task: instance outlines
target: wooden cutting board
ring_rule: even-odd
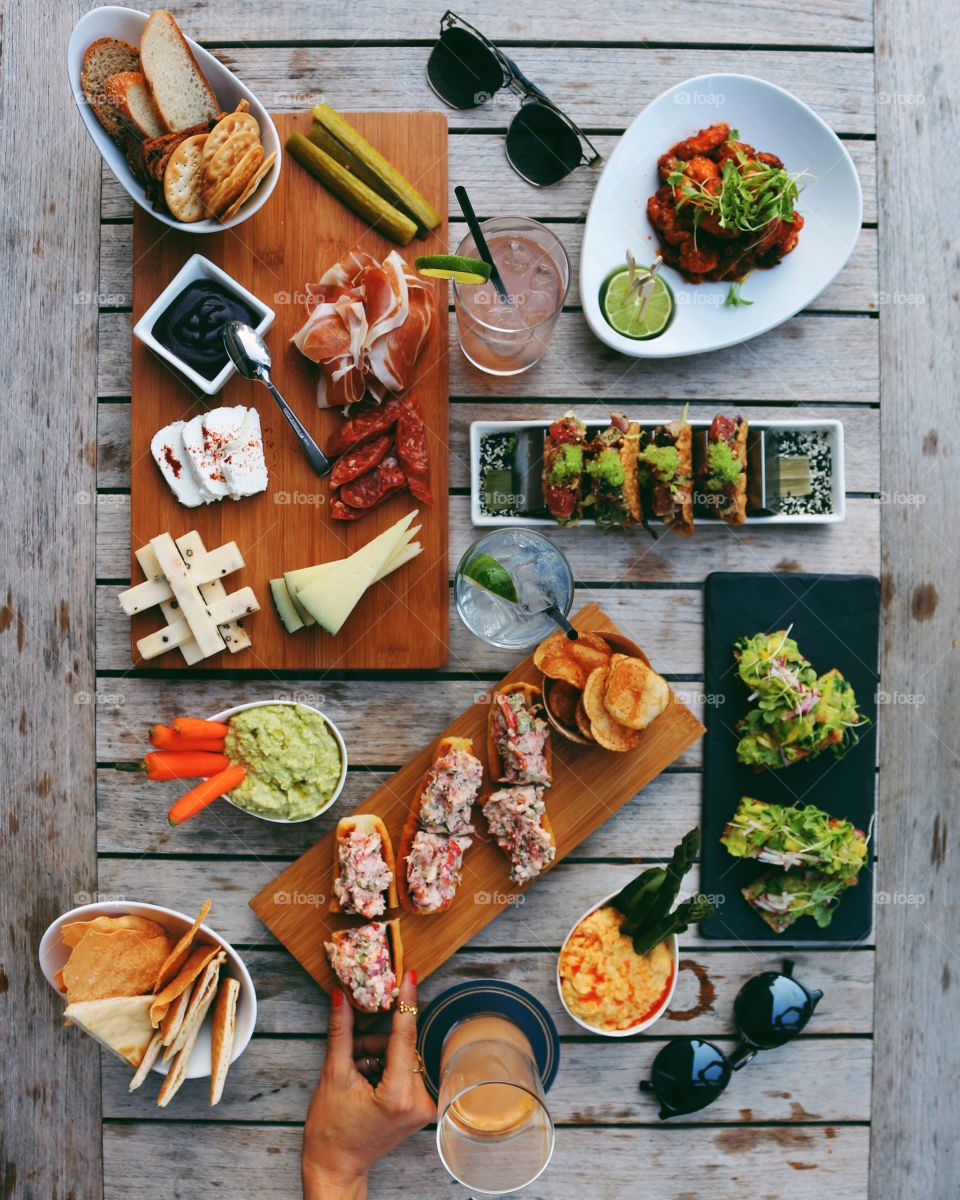
[[[417,389],[428,430],[434,507],[418,506],[407,491],[395,495],[358,522],[332,521],[326,510],[331,488],[312,472],[279,409],[262,386],[234,376],[216,397],[199,396],[137,340],[133,339],[131,394],[132,452],[131,553],[165,530],[175,537],[196,528],[209,549],[234,540],[245,560],[245,569],[224,580],[228,592],[251,585],[262,610],[244,620],[253,646],[235,655],[224,652],[197,665],[205,669],[386,669],[437,668],[448,653],[447,284],[433,281],[439,316],[416,365]],[[134,222],[133,317],[134,324],[193,253],[202,253],[277,312],[266,338],[272,357],[274,382],[322,447],[341,420],[338,411],[317,409],[315,394],[319,368],[301,355],[289,340],[305,320],[304,288],[355,245],[382,259],[395,246],[352,213],[288,155],[275,190],[265,206],[247,222],[224,233],[200,237],[164,227],[138,207]],[[261,418],[270,481],[266,494],[188,510],[175,499],[149,453],[151,437],[164,425],[214,407],[238,404],[257,407]],[[268,581],[286,571],[342,557],[354,551],[416,506],[420,508],[422,555],[368,591],[336,638],[313,626],[290,636],[282,627],[270,596]],[[347,114],[350,120],[417,186],[440,213],[447,211],[447,123],[440,112]],[[132,655],[137,666],[186,669],[179,650],[142,664],[135,641],[165,623],[158,609],[132,620]],[[408,263],[422,253],[447,252],[447,219],[428,237],[399,250]],[[308,130],[310,114],[278,114],[274,118],[282,142],[293,129]],[[143,579],[137,560],[131,557],[132,581]]]
[[[554,866],[706,732],[696,717],[672,694],[668,708],[645,730],[636,749],[621,754],[570,743],[553,732],[554,782],[544,796],[557,844]],[[508,879],[508,861],[489,837],[482,814],[475,810],[474,823],[479,833],[464,857],[463,880],[451,908],[439,916],[418,916],[401,909],[388,915],[399,916],[405,967],[414,968],[423,980],[500,913],[523,891]],[[332,930],[362,923],[359,919],[328,913],[327,906],[332,890],[335,833],[330,832],[250,901],[255,913],[327,992],[336,984],[322,945]],[[496,687],[492,687],[353,811],[379,814],[389,831],[395,850],[418,784],[432,762],[437,741],[446,735],[472,738],[475,753],[485,764],[481,801],[500,785],[490,785],[486,756],[486,732],[489,703]],[[598,606],[590,603],[571,618],[578,629],[616,633],[620,631]],[[529,656],[496,686],[522,679],[539,685],[543,679]]]

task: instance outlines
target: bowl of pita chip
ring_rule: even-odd
[[[282,145],[268,111],[234,73],[183,33],[170,12],[160,9],[149,14],[118,6],[94,7],[76,24],[68,46],[68,70],[71,88],[84,125],[110,170],[135,203],[169,226],[196,233],[212,233],[238,225],[256,212],[268,199],[279,177]]]
[[[583,745],[596,745],[611,752],[625,752],[637,747],[643,732],[668,706],[672,695],[667,681],[652,668],[647,657],[636,643],[619,633],[598,633],[582,631],[574,641],[558,630],[539,645],[534,653],[534,664],[543,676],[544,707],[550,724],[566,740]]]
[[[130,1092],[142,1086],[152,1071],[161,1076],[157,1105],[165,1108],[186,1079],[209,1078],[210,1105],[219,1103],[230,1064],[244,1051],[253,1032],[257,1011],[256,993],[248,971],[232,946],[203,923],[212,905],[207,899],[196,918],[156,905],[125,902],[90,903],[67,912],[49,927],[40,942],[39,961],[47,981],[66,1001],[64,1024],[75,1027],[69,1037],[82,1030],[131,1066]]]

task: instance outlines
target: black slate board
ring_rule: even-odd
[[[853,942],[865,939],[872,929],[873,877],[869,864],[861,871],[858,884],[842,895],[830,926],[821,930],[810,917],[802,918],[778,935],[749,907],[739,891],[770,867],[730,856],[719,840],[742,795],[781,804],[810,803],[867,831],[874,815],[878,665],[879,582],[874,577],[760,573],[715,573],[707,576],[705,592],[705,718],[701,892],[717,899],[718,914],[699,925],[703,937],[751,942]],[[827,753],[780,770],[755,772],[737,762],[735,726],[748,710],[748,690],[737,675],[732,649],[737,638],[793,625],[791,634],[819,674],[837,667],[853,686],[860,712],[872,722],[841,760]]]

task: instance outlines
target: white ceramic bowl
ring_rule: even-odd
[[[260,209],[270,196],[279,177],[282,155],[280,139],[268,112],[247,87],[226,67],[184,33],[187,41],[224,111],[233,111],[241,99],[247,99],[251,113],[259,123],[261,140],[266,156],[275,151],[277,156],[270,170],[253,195],[232,218],[225,221],[206,219],[192,223],[179,222],[168,213],[155,212],[144,191],[127,164],[125,156],[100,124],[85,98],[80,80],[83,56],[90,44],[102,37],[114,37],[139,46],[142,30],[150,14],[119,6],[106,6],[92,9],[75,26],[68,45],[67,64],[71,88],[82,119],[88,132],[114,175],[133,200],[160,222],[185,232],[198,234],[215,233],[239,225]]]
[[[188,285],[200,279],[207,279],[218,282],[248,304],[261,317],[254,327],[259,334],[264,335],[275,319],[275,312],[215,264],[200,254],[193,254],[133,327],[133,334],[157,356],[206,395],[215,395],[236,372],[233,362],[229,361],[212,381],[197,372],[154,337],[152,331],[157,320]]]
[[[826,288],[847,261],[859,235],[862,217],[861,185],[849,153],[825,122],[803,102],[775,85],[747,75],[712,74],[689,79],[664,92],[641,112],[618,142],[600,178],[588,212],[582,248],[580,276],[581,305],[590,328],[600,340],[621,353],[635,357],[663,358],[706,352],[741,343],[775,327],[805,307]],[[676,142],[720,120],[728,122],[747,143],[780,157],[790,172],[808,171],[797,208],[806,220],[796,248],[773,269],[752,271],[742,288],[742,296],[753,303],[749,308],[724,305],[729,283],[690,284],[672,268],[664,267],[661,273],[673,292],[677,307],[669,327],[658,337],[639,342],[615,332],[605,319],[600,306],[600,290],[611,271],[624,264],[628,248],[642,266],[652,261],[659,244],[646,214],[646,202],[659,185],[656,160]]]
[[[267,706],[282,705],[291,705],[306,708],[321,716],[338,744],[341,758],[341,770],[336,787],[330,798],[315,812],[308,816],[294,819],[274,818],[253,812],[234,803],[226,793],[223,797],[241,812],[268,822],[286,825],[310,821],[328,810],[338,799],[345,783],[348,766],[348,756],[345,742],[338,728],[322,711],[311,705],[296,701],[279,699],[242,704],[222,711],[208,718],[212,721],[224,722],[237,713],[250,709]]]
[[[63,996],[54,979],[55,972],[62,968],[69,957],[69,950],[62,941],[61,929],[66,924],[99,916],[135,915],[154,920],[177,939],[191,927],[194,918],[167,908],[145,903],[121,901],[111,901],[84,905],[63,914],[48,927],[40,941],[39,962],[45,978],[58,995]],[[197,944],[219,945],[226,953],[228,959],[221,969],[221,978],[232,977],[239,981],[240,987],[236,1013],[236,1024],[231,1063],[241,1055],[249,1042],[255,1026],[257,1013],[257,997],[251,977],[240,956],[225,939],[203,923],[198,930]],[[211,1017],[209,1013],[202,1027],[188,1063],[186,1079],[210,1077],[211,1038],[210,1033]],[[165,1076],[173,1059],[165,1063],[158,1061],[151,1070]]]
[[[678,978],[679,956],[678,940],[675,934],[669,934],[672,951],[673,967],[672,981],[667,995],[654,1011],[643,1020],[623,1030],[606,1030],[590,1024],[574,1014],[567,1005],[562,992],[558,955],[556,974],[556,985],[561,1004],[568,1015],[573,1021],[592,1034],[612,1038],[623,1038],[632,1036],[649,1028],[661,1017],[671,1003],[676,987]],[[613,892],[584,912],[573,925],[564,940],[560,953],[579,924],[594,912],[609,903],[618,893]]]

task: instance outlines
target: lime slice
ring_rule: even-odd
[[[605,318],[616,331],[634,340],[643,340],[655,337],[662,333],[667,326],[673,313],[673,297],[667,284],[659,276],[655,276],[653,289],[644,307],[643,297],[635,287],[631,289],[628,269],[623,269],[610,278],[602,297],[602,305]]]
[[[491,268],[489,264],[479,259],[452,255],[419,255],[415,260],[415,268],[422,275],[435,278],[452,279],[459,283],[478,285],[485,283],[490,278]]]
[[[512,603],[518,603],[519,597],[512,578],[500,562],[488,554],[482,553],[472,559],[464,569],[464,575],[479,586]]]

